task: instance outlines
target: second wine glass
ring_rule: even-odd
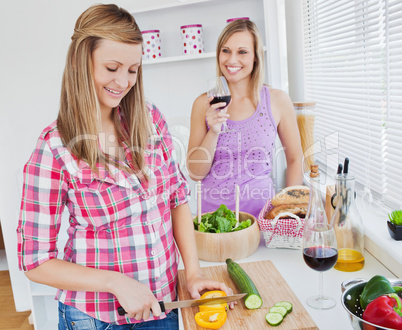
[[[231,94],[226,80],[224,76],[219,76],[210,79],[207,81],[208,85],[207,95],[209,99],[209,97],[213,97],[213,99],[210,103],[211,105],[216,103],[225,102],[226,104],[225,106],[217,109],[218,111],[222,111],[227,107],[231,99]],[[222,125],[221,133],[231,132],[229,131],[226,121]]]
[[[329,270],[336,264],[338,256],[337,244],[335,232],[332,226],[328,221],[321,197],[321,191],[319,187],[318,165],[311,165],[310,184],[311,182],[309,203],[305,219],[305,225],[303,235],[303,257],[306,264],[314,270],[319,272],[319,294],[308,298],[307,303],[309,306],[317,309],[328,309],[333,308],[336,304],[335,299],[323,295],[323,272]]]

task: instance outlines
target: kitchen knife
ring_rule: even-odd
[[[248,293],[242,293],[240,294],[236,294],[229,296],[217,297],[211,298],[207,298],[192,300],[177,301],[171,302],[167,302],[159,301],[159,304],[163,313],[167,310],[178,308],[193,307],[204,305],[211,305],[225,303],[229,303],[235,301],[244,297]],[[118,307],[118,315],[125,315],[126,311],[122,307]]]
[[[349,158],[345,158],[344,162],[343,171],[344,174],[348,174],[349,160]]]

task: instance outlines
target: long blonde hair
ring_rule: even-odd
[[[60,108],[57,120],[57,125],[63,142],[78,159],[87,162],[93,171],[98,172],[96,164],[101,163],[106,165],[111,164],[121,168],[119,164],[100,149],[99,144],[100,122],[100,108],[94,85],[92,55],[101,40],[105,39],[134,44],[142,44],[142,34],[132,15],[127,11],[113,4],[107,5],[93,5],[79,16],[77,20],[68,53],[62,83]],[[123,126],[121,123],[119,113],[114,108],[114,121],[119,140],[127,144],[130,149],[134,168],[146,176],[144,172],[144,151],[151,132],[151,123],[149,113],[146,106],[143,88],[142,71],[142,66],[138,67],[136,83],[121,101],[120,110]]]
[[[255,59],[254,66],[251,75],[251,80],[250,89],[253,94],[254,101],[257,105],[260,99],[260,91],[263,86],[264,76],[264,56],[262,39],[259,31],[256,25],[252,21],[245,19],[239,19],[233,21],[226,25],[219,36],[216,49],[216,53],[217,75],[222,77],[223,73],[220,68],[219,63],[219,55],[223,46],[231,36],[235,33],[239,32],[248,31],[252,34],[253,38]]]

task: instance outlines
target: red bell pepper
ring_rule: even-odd
[[[363,320],[372,323],[376,325],[393,329],[402,330],[402,314],[401,309],[402,305],[401,300],[397,294],[391,293],[392,294],[383,295],[375,299],[369,303],[364,311],[363,316]]]

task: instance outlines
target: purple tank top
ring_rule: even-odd
[[[225,204],[229,209],[235,211],[235,185],[238,184],[240,189],[239,206],[239,211],[250,213],[257,217],[267,200],[272,198],[274,191],[273,183],[270,175],[272,168],[272,161],[275,150],[275,143],[277,132],[276,124],[272,115],[270,103],[270,95],[268,86],[264,86],[261,92],[261,100],[252,116],[242,121],[227,120],[227,125],[231,132],[220,134],[218,140],[215,154],[210,172],[202,181],[202,213],[215,211],[221,204]]]

